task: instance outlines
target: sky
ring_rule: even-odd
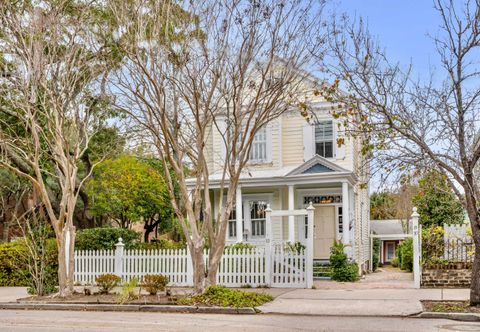
[[[333,5],[338,13],[346,13],[351,17],[356,15],[365,18],[372,34],[377,37],[380,44],[384,46],[390,59],[399,61],[407,66],[411,61],[414,65],[414,73],[418,76],[423,77],[428,76],[430,69],[439,66],[434,44],[428,34],[434,36],[438,34],[440,20],[436,11],[433,7],[433,0],[334,0]]]

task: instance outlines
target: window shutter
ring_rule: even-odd
[[[226,147],[223,136],[226,134],[227,126],[226,127],[226,122],[222,119],[223,120],[218,120],[217,124],[218,126],[218,131],[220,131],[216,133],[218,136],[218,141],[220,145],[219,150],[217,153],[220,162],[222,163],[225,161],[226,157]]]
[[[335,131],[334,140],[334,144],[335,158],[338,160],[343,159],[345,158],[347,141],[345,135],[345,133],[341,126],[339,129],[337,122],[334,122],[334,133]]]
[[[266,127],[266,162],[272,162],[272,123],[268,123]]]
[[[304,157],[304,161],[306,161],[310,159],[314,156],[314,127],[312,124],[306,123],[303,126],[303,139]]]

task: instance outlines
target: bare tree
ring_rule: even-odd
[[[93,91],[99,87],[97,80],[105,70],[108,57],[107,51],[100,41],[103,30],[97,17],[89,10],[95,6],[94,2],[64,0],[60,1],[0,1],[0,51],[3,76],[0,86],[0,165],[31,182],[34,191],[38,194],[42,212],[51,224],[55,233],[58,250],[59,295],[64,296],[73,291],[73,264],[75,229],[73,225],[74,210],[82,184],[90,174],[79,171],[81,159],[88,147],[91,136],[102,116],[102,110],[96,107],[103,100]],[[59,199],[57,203],[48,187],[52,183],[58,186]]]
[[[194,266],[194,282],[196,291],[200,292],[206,287],[216,283],[217,269],[224,250],[228,218],[235,201],[235,193],[241,172],[248,162],[251,144],[256,133],[268,123],[286,111],[300,112],[299,104],[314,90],[310,78],[301,68],[311,63],[314,54],[320,56],[324,45],[321,20],[322,6],[309,1],[197,1],[180,4],[170,0],[153,3],[145,0],[136,0],[129,6],[112,6],[125,56],[123,68],[116,72],[112,93],[117,95],[117,103],[145,133],[143,139],[151,142],[166,169],[172,169],[175,179],[166,172],[172,204],[186,237]],[[220,179],[220,202],[215,216],[212,210],[210,177],[214,172]],[[224,146],[223,152],[215,151],[221,161],[214,164],[211,149],[212,135],[218,135]],[[210,250],[206,267],[204,263],[204,248],[207,243]],[[179,190],[176,196],[174,188],[177,181]]]
[[[426,82],[413,78],[411,66],[405,67],[391,62],[383,49],[376,43],[361,20],[357,23],[337,22],[332,27],[334,35],[331,45],[334,60],[329,70],[345,85],[346,94],[334,93],[330,96],[345,104],[345,112],[358,113],[361,120],[356,125],[356,130],[368,134],[367,149],[376,149],[376,166],[385,173],[394,171],[405,174],[416,168],[425,170],[436,169],[447,176],[450,186],[464,205],[471,222],[476,249],[472,277],[470,301],[472,305],[480,305],[480,206],[479,179],[474,177],[474,170],[480,157],[480,89],[477,82],[480,77],[478,53],[480,49],[480,1],[466,1],[461,4],[454,1],[435,0],[434,4],[441,21],[440,29],[432,40],[436,47],[441,65]]]

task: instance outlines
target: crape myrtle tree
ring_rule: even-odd
[[[0,165],[30,182],[41,203],[41,212],[51,224],[55,234],[58,251],[58,262],[59,296],[65,296],[73,292],[73,267],[75,228],[72,223],[80,188],[91,172],[80,173],[81,158],[87,150],[92,136],[105,120],[104,111],[106,100],[102,94],[102,80],[112,57],[109,46],[107,30],[103,28],[102,11],[95,1],[56,0],[20,1],[0,1],[0,51],[2,76],[0,83]],[[51,184],[57,188],[57,198],[52,197]]]
[[[171,169],[176,181],[166,172],[172,207],[181,224],[193,262],[195,291],[200,292],[206,287],[216,283],[217,269],[224,250],[228,217],[234,205],[236,188],[242,171],[247,163],[254,135],[263,127],[286,111],[300,112],[299,103],[305,101],[306,84],[310,82],[308,76],[302,69],[316,57],[321,57],[324,41],[321,10],[324,4],[313,1],[293,1],[261,0],[257,1],[215,0],[185,2],[133,0],[127,6],[111,2],[121,48],[125,55],[122,67],[115,72],[111,93],[115,94],[118,107],[127,113],[145,136],[138,139],[151,143],[166,169]],[[225,148],[217,152],[217,175],[220,180],[219,204],[215,216],[212,208],[210,179],[213,164],[207,158],[212,156],[210,141],[215,132]],[[210,248],[206,267],[204,249],[206,245]],[[178,187],[177,196],[174,189],[175,183]]]
[[[412,65],[406,66],[391,61],[384,50],[369,33],[363,21],[349,22],[343,18],[331,25],[333,37],[330,44],[333,57],[328,70],[338,79],[327,94],[345,107],[343,111],[336,112],[336,116],[349,120],[346,113],[357,114],[354,134],[362,133],[369,138],[364,151],[375,149],[376,165],[371,165],[386,174],[393,170],[403,174],[410,172],[415,168],[426,170],[435,170],[444,175],[450,186],[466,210],[471,223],[475,245],[475,257],[473,266],[470,299],[472,305],[480,305],[480,204],[479,179],[473,174],[480,158],[480,57],[480,3],[476,1],[437,1],[433,3],[441,22],[439,28],[431,38],[440,61],[426,82],[412,76]],[[335,87],[343,87],[343,94]]]

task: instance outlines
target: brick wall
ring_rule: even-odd
[[[471,269],[461,268],[463,269],[424,269],[422,272],[422,287],[429,288],[469,288],[471,280]]]

